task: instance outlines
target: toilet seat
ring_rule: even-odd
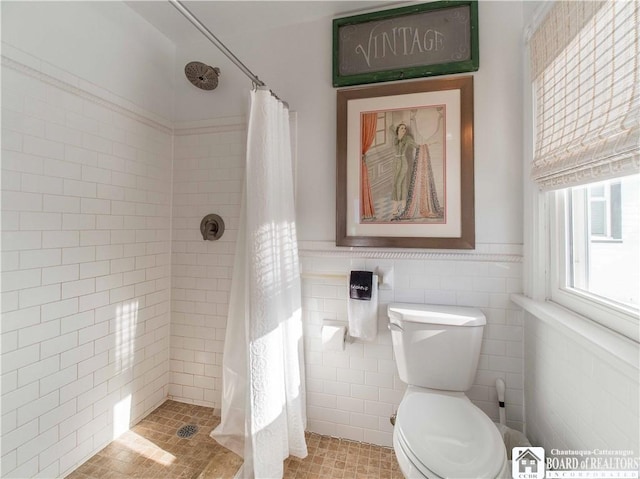
[[[406,443],[400,438],[396,430],[394,430],[393,439],[393,446],[396,458],[405,479],[422,479],[426,478],[431,479],[443,479],[431,471],[417,458],[412,454],[410,449]]]
[[[410,385],[398,409],[394,433],[394,438],[411,463],[425,477],[470,478],[496,478],[504,467],[506,456],[504,444],[497,429],[491,420],[462,393],[425,389]]]

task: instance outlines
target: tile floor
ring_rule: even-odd
[[[211,408],[186,404],[168,400],[130,430],[119,437],[69,475],[65,479],[109,479],[142,478],[171,479],[175,478],[204,479],[232,479],[241,464],[241,458],[219,445],[208,434],[220,421],[219,417],[215,417]],[[285,461],[285,479],[403,479],[392,449],[307,433],[308,456],[304,459],[290,458]],[[177,430],[188,424],[197,425],[198,431],[189,438],[177,437]]]

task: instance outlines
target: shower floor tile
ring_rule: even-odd
[[[168,400],[131,429],[112,442],[69,475],[65,479],[116,479],[133,478],[166,479],[180,478],[191,479],[232,479],[242,462],[241,458],[220,445],[209,436],[212,429],[219,424],[220,418],[213,415],[212,408],[186,404]],[[290,458],[285,461],[285,479],[403,479],[392,449],[307,433],[308,456],[304,459]],[[186,425],[197,425],[197,431],[187,438],[178,437],[177,430]],[[192,433],[194,428],[186,428]]]

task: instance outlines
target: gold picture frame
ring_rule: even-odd
[[[337,153],[336,242],[338,246],[453,249],[475,249],[473,123],[473,76],[464,76],[339,90],[337,94]]]

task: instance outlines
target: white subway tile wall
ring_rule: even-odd
[[[240,200],[244,174],[245,126],[242,118],[229,118],[222,124],[213,123],[209,126],[185,129],[176,124],[174,143],[172,270],[171,377],[169,396],[174,400],[217,408],[221,408],[222,372],[222,359],[228,304],[240,210]],[[217,241],[204,241],[200,231],[201,218],[211,213],[220,214],[225,224],[225,233]]]
[[[305,330],[308,429],[314,432],[387,446],[392,446],[392,427],[389,419],[400,403],[406,386],[400,380],[396,370],[386,313],[387,305],[392,302],[412,302],[479,307],[487,317],[478,372],[474,384],[467,394],[471,400],[494,420],[499,420],[495,380],[501,377],[507,385],[506,404],[508,426],[521,430],[523,425],[522,332],[522,311],[516,306],[503,300],[510,278],[518,282],[521,277],[521,262],[416,259],[410,260],[361,259],[314,257],[314,253],[303,251],[303,314]],[[374,343],[355,342],[347,345],[344,351],[323,351],[321,340],[322,319],[347,321],[347,276],[350,270],[363,269],[373,271],[393,269],[394,280],[393,289],[379,290],[378,336]],[[476,284],[472,296],[459,288],[468,284]]]
[[[637,369],[608,353],[557,328],[526,313],[525,368],[527,379],[525,388],[527,433],[533,444],[550,449],[622,451],[630,450],[637,454],[640,449],[639,427],[640,423],[640,382]]]
[[[149,413],[167,397],[169,377],[170,267],[170,219],[172,148],[171,129],[140,120],[119,107],[34,70],[22,69],[11,63],[2,67],[2,308],[2,454],[1,477],[60,477],[108,443],[114,436]],[[46,71],[46,65],[33,58],[32,64]]]

